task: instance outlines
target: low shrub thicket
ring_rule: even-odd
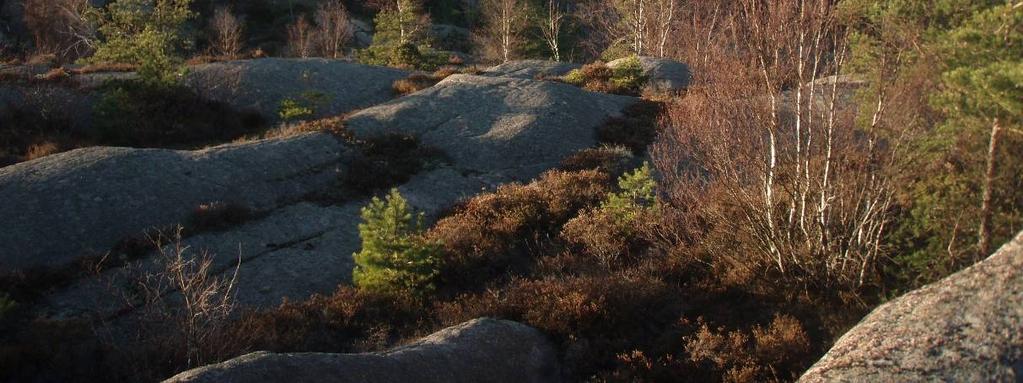
[[[548,238],[581,209],[594,205],[603,198],[609,188],[609,177],[601,172],[591,170],[571,173],[558,171],[547,172],[531,184],[512,184],[499,187],[496,191],[471,199],[449,216],[440,220],[426,235],[432,240],[443,244],[445,259],[440,279],[443,286],[461,289],[482,287],[486,282],[512,272],[522,273],[527,270],[536,254],[542,254]]]
[[[561,235],[567,243],[578,247],[587,254],[597,258],[602,266],[610,268],[618,266],[622,261],[631,261],[642,249],[642,242],[637,234],[651,219],[656,213],[656,198],[654,194],[655,183],[648,164],[644,163],[642,167],[621,177],[618,182],[618,192],[610,193],[598,208],[584,210],[576,217],[566,223]]]
[[[560,164],[559,169],[566,171],[599,170],[612,175],[618,175],[622,174],[634,159],[632,151],[626,147],[620,146],[603,146],[598,148],[593,148],[581,150],[566,158]]]
[[[89,138],[72,129],[71,121],[39,109],[33,109],[17,106],[9,103],[0,107],[0,126],[5,126],[0,131],[0,167],[23,161],[27,161],[68,149],[89,144]]]
[[[138,147],[164,147],[193,146],[197,144],[228,141],[265,128],[265,121],[257,112],[239,112],[225,103],[203,99],[188,87],[173,85],[162,85],[131,81],[118,81],[105,85],[101,99],[94,108],[94,128],[97,141],[105,144]]]
[[[345,186],[359,193],[368,194],[407,182],[412,176],[430,166],[434,162],[442,162],[446,160],[444,153],[436,149],[421,145],[415,137],[398,134],[385,134],[361,140],[352,141],[360,148],[362,156],[357,157],[351,162],[349,170],[344,176],[343,182]]]
[[[646,100],[640,100],[624,109],[621,117],[610,117],[598,130],[597,134],[599,142],[609,145],[619,145],[628,148],[638,155],[644,153],[646,149],[656,138],[658,127],[658,119],[663,111],[663,103]]]
[[[573,70],[560,79],[564,82],[581,87],[594,92],[639,96],[648,79],[637,56],[632,56],[620,62],[614,68],[600,61],[585,65],[581,68]]]
[[[392,89],[396,95],[404,95],[431,87],[449,76],[458,72],[455,68],[445,67],[437,70],[431,74],[415,73],[404,79],[396,80],[392,85]]]

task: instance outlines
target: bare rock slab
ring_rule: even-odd
[[[537,79],[540,77],[559,77],[567,74],[572,70],[582,67],[578,64],[540,60],[515,60],[495,66],[483,71],[483,75],[499,77],[504,77],[524,79]]]
[[[513,180],[528,180],[555,166],[564,158],[579,150],[597,145],[596,129],[610,117],[619,116],[624,108],[636,102],[636,98],[589,92],[570,85],[545,81],[459,74],[451,76],[432,87],[378,106],[366,109],[354,114],[347,119],[347,126],[355,135],[363,137],[393,133],[417,136],[423,144],[443,150],[460,169],[482,173],[498,174]]]
[[[1023,381],[1023,233],[987,259],[940,281],[904,295],[877,308],[839,340],[829,352],[803,375],[799,382],[1016,382]]]
[[[225,102],[239,109],[249,109],[257,111],[267,119],[273,121],[279,120],[278,112],[282,100],[289,99],[314,105],[314,118],[338,115],[384,102],[393,98],[392,82],[408,76],[409,72],[393,68],[370,66],[343,61],[318,58],[300,59],[266,58],[261,59],[220,62],[190,67],[186,82],[201,94],[212,99]]]
[[[538,330],[516,322],[484,318],[474,320],[442,330],[411,344],[380,353],[350,354],[311,353],[279,354],[264,352],[252,353],[221,363],[184,372],[165,381],[169,383],[287,382],[292,383],[319,382],[355,382],[378,383],[419,382],[423,383],[496,382],[534,383],[561,381],[555,348]]]
[[[107,251],[121,239],[139,234],[146,229],[181,223],[201,204],[218,201],[237,203],[258,210],[270,210],[286,202],[332,185],[353,151],[327,133],[311,133],[291,137],[226,145],[198,151],[185,151],[99,147],[80,149],[6,167],[0,169],[0,219],[4,224],[0,234],[0,271],[38,266],[62,266],[83,255]]]

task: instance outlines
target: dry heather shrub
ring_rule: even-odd
[[[320,119],[289,124],[283,124],[276,128],[268,130],[255,138],[264,139],[289,137],[309,132],[328,132],[343,140],[350,141],[352,136],[346,129],[344,123],[345,116],[337,116]],[[236,141],[241,142],[248,141],[254,139],[254,137],[244,137]]]
[[[84,66],[71,70],[74,74],[85,74],[103,72],[126,72],[135,71],[138,67],[132,64],[118,63],[91,63]]]
[[[392,89],[396,95],[406,95],[433,86],[438,81],[436,81],[428,75],[416,73],[409,76],[408,78],[396,80],[392,85]]]
[[[604,171],[614,176],[618,176],[625,171],[628,164],[634,157],[631,151],[627,148],[623,146],[601,146],[603,147],[585,149],[572,154],[561,162],[559,169],[567,171],[596,170]]]
[[[555,232],[581,209],[595,204],[602,199],[609,189],[609,177],[601,172],[591,170],[573,173],[557,171],[548,172],[528,185],[512,184],[499,187],[496,191],[478,196],[469,201],[452,215],[441,220],[426,234],[430,239],[444,244],[445,254],[445,268],[442,272],[442,279],[447,284],[458,286],[472,286],[508,271],[513,266],[528,263],[530,251]]]
[[[351,163],[348,172],[344,175],[343,184],[355,191],[367,194],[405,183],[414,175],[435,161],[441,161],[445,159],[444,153],[437,149],[421,145],[416,137],[399,134],[385,134],[356,142],[362,155],[355,158]]]
[[[28,149],[24,157],[24,161],[29,161],[57,153],[61,151],[60,147],[55,143],[51,141],[43,141],[43,142],[31,145]]]
[[[616,217],[606,211],[598,209],[591,209],[582,213],[577,217],[567,222],[561,234],[561,238],[595,258],[602,265],[609,268],[616,267],[624,261],[631,260],[634,253],[638,253],[640,244],[633,232],[628,232],[622,228]],[[643,218],[634,222],[637,226],[643,223]]]
[[[215,201],[208,203],[200,204],[192,213],[188,219],[186,227],[190,233],[202,232],[214,230],[220,230],[239,225],[247,221],[253,217],[253,211],[247,206],[238,203]]]
[[[801,323],[793,317],[782,314],[776,316],[766,329],[756,324],[749,332],[739,330],[727,331],[722,327],[713,329],[703,322],[694,335],[686,337],[685,350],[689,355],[689,360],[711,375],[722,376],[725,381],[740,382],[752,382],[793,379],[807,367],[811,350],[809,338]]]
[[[599,365],[613,361],[618,353],[632,349],[632,344],[650,327],[677,317],[677,297],[667,285],[655,277],[649,276],[628,277],[619,275],[602,275],[604,276],[551,278],[536,280],[514,280],[499,292],[494,290],[459,297],[453,301],[436,304],[435,312],[442,323],[453,324],[481,316],[499,317],[519,321],[535,327],[554,337],[566,352],[565,358],[579,376],[590,376]]]
[[[443,67],[430,74],[418,73],[414,73],[404,79],[396,80],[392,85],[392,89],[396,95],[406,95],[424,89],[429,88],[448,77],[459,72],[457,68],[449,67]]]
[[[54,68],[43,74],[39,75],[35,78],[38,81],[53,82],[66,80],[70,78],[71,73],[63,67],[57,67],[59,68]]]
[[[271,310],[246,314],[235,324],[233,331],[236,336],[251,340],[252,349],[275,351],[318,351],[341,352],[375,351],[386,347],[394,340],[410,336],[401,329],[415,329],[420,320],[421,308],[415,300],[399,296],[378,294],[359,290],[350,286],[343,286],[330,296],[316,295],[302,302],[286,302]]]
[[[629,148],[636,154],[643,154],[648,146],[656,139],[658,120],[663,111],[663,104],[653,101],[641,100],[624,109],[622,117],[610,117],[598,130],[598,140],[607,145],[619,145]]]
[[[796,370],[805,367],[798,364],[801,359],[809,354],[811,350],[809,338],[801,323],[792,316],[784,315],[777,315],[766,329],[759,326],[754,327],[752,331],[756,346],[755,351],[757,357],[762,363],[776,367],[788,367],[781,369]]]

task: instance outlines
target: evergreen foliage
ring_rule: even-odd
[[[657,185],[652,175],[650,164],[645,162],[642,166],[620,177],[618,181],[619,192],[610,193],[607,199],[602,203],[601,208],[613,216],[620,225],[630,225],[643,213],[655,209],[656,203],[655,189]]]
[[[363,222],[359,226],[359,232],[362,239],[362,250],[354,255],[356,266],[353,272],[354,283],[358,288],[374,292],[420,296],[430,293],[435,289],[434,281],[439,272],[440,262],[440,247],[423,239],[421,235],[423,228],[423,213],[416,214],[396,189],[392,189],[385,199],[374,197],[368,206],[364,207],[361,212]]]
[[[119,0],[109,4],[95,14],[99,24],[98,30],[101,39],[90,62],[124,63],[137,65],[140,79],[145,82],[152,83],[171,84],[177,81],[182,60],[180,54],[185,44],[183,26],[195,15],[189,10],[192,0]]]

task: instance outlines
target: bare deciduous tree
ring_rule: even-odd
[[[529,9],[526,0],[484,0],[481,5],[481,13],[483,20],[482,29],[477,32],[480,50],[484,56],[506,62],[516,57],[521,46],[524,42],[523,35],[527,26]]]
[[[338,58],[344,55],[344,47],[350,41],[353,36],[354,32],[349,13],[341,0],[330,0],[320,4],[316,11],[315,18],[318,30],[320,54],[324,57],[333,58]]]
[[[288,49],[290,54],[295,57],[305,58],[310,56],[314,53],[316,46],[317,34],[314,26],[309,23],[304,15],[300,15],[292,24],[287,27],[288,41]]]
[[[33,37],[37,54],[54,54],[63,60],[70,61],[86,56],[92,53],[96,36],[95,24],[89,21],[89,14],[95,10],[88,0],[26,0],[23,5],[24,9],[24,20]]]
[[[581,6],[577,9],[581,19],[597,33],[591,37],[597,45],[603,45],[602,49],[619,46],[627,49],[629,53],[640,55],[654,55],[665,57],[672,32],[676,30],[676,25],[681,6],[680,0],[605,0]]]
[[[719,45],[735,55],[712,54],[699,88],[672,108],[671,121],[654,149],[654,158],[676,205],[695,210],[720,230],[722,247],[743,243],[753,244],[748,254],[737,255],[734,248],[721,251],[733,267],[772,271],[812,283],[859,286],[876,274],[877,261],[883,254],[882,242],[892,216],[895,164],[900,155],[902,133],[886,125],[886,110],[891,101],[890,84],[885,77],[877,81],[878,92],[865,122],[857,122],[858,111],[839,100],[848,89],[840,76],[848,52],[846,31],[836,22],[833,4],[826,0],[742,0],[727,17],[729,40]],[[878,65],[896,67],[889,57],[881,56]],[[685,164],[698,164],[698,169],[687,168]]]
[[[550,50],[555,61],[561,61],[560,47],[560,43],[562,28],[565,21],[566,15],[560,0],[547,0],[545,12],[540,28],[544,39]]]
[[[158,254],[152,264],[141,263],[127,268],[124,273],[114,274],[109,286],[126,304],[126,308],[107,320],[114,320],[119,316],[129,312],[138,320],[133,340],[125,343],[123,327],[111,322],[100,328],[109,339],[109,344],[125,354],[138,374],[137,379],[150,379],[149,374],[159,369],[144,364],[153,362],[145,352],[161,350],[160,361],[175,360],[189,367],[194,367],[229,357],[228,352],[244,341],[230,335],[229,323],[236,307],[235,296],[241,261],[240,256],[235,264],[219,268],[215,266],[213,255],[206,252],[194,253],[181,242],[181,229],[180,226],[168,239],[159,233],[149,239]]]
[[[242,21],[233,13],[229,7],[218,7],[215,11],[210,23],[210,27],[213,33],[211,44],[217,55],[229,58],[237,58],[242,48],[242,38],[244,29]]]

